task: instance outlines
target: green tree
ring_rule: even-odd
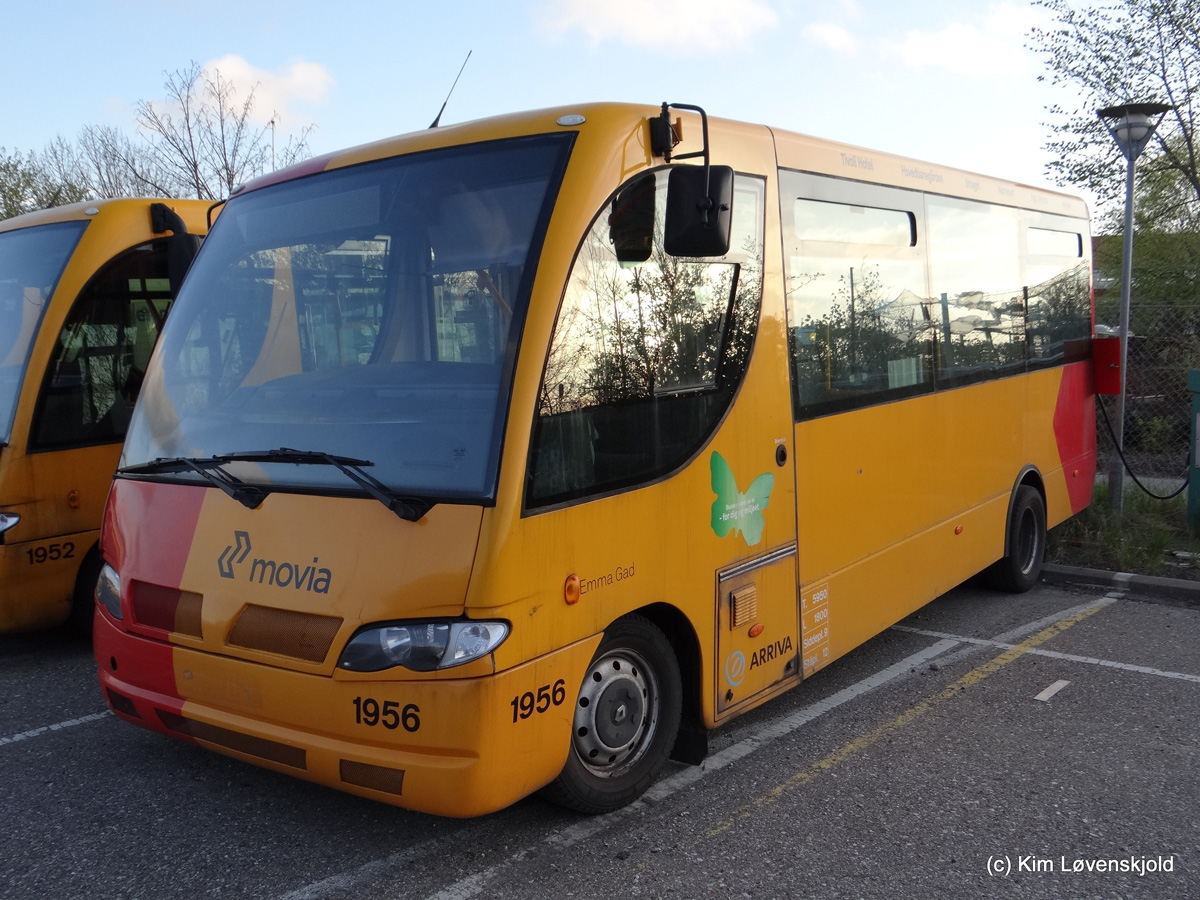
[[[5,219],[39,209],[70,203],[86,198],[88,192],[78,181],[59,169],[50,147],[43,154],[14,152],[10,154],[0,146],[0,217]]]
[[[8,154],[4,148],[0,148],[0,216],[6,219],[30,211],[32,198],[37,178],[37,174],[29,158],[18,153]]]
[[[1139,160],[1139,192],[1144,212],[1160,230],[1197,230],[1200,217],[1200,149],[1196,144],[1196,116],[1200,114],[1200,5],[1191,0],[1034,0],[1034,5],[1045,8],[1055,20],[1053,26],[1031,30],[1031,46],[1043,56],[1049,73],[1042,79],[1069,88],[1079,103],[1073,110],[1059,104],[1050,106],[1052,137],[1047,146],[1053,160],[1047,168],[1059,183],[1089,189],[1102,200],[1111,225],[1123,202],[1124,160],[1096,113],[1100,108],[1130,102],[1158,101],[1172,105],[1152,142]]]

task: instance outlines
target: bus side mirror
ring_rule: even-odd
[[[664,248],[669,255],[681,257],[717,257],[727,255],[730,246],[733,193],[733,169],[727,166],[676,166],[670,170],[667,193]]]
[[[202,236],[188,233],[170,235],[166,238],[167,246],[168,277],[172,296],[177,294],[184,277],[191,265],[202,242]]]
[[[171,233],[166,239],[167,243],[168,276],[172,297],[178,292],[179,287],[197,252],[202,241],[202,236],[188,233],[187,225],[177,213],[164,203],[157,202],[150,205],[151,230],[156,234]]]

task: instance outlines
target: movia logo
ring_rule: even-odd
[[[329,568],[319,567],[319,558],[313,557],[311,565],[261,558],[251,559],[247,580],[252,583],[267,584],[271,586],[327,594],[329,590],[332,576]],[[249,533],[244,531],[234,531],[235,543],[227,546],[218,558],[218,568],[221,577],[231,579],[236,577],[235,567],[244,563],[252,548]]]
[[[251,545],[248,533],[244,531],[234,531],[236,545],[227,546],[218,559],[218,565],[221,578],[234,579],[233,565],[242,563],[250,551]]]

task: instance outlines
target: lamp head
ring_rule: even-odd
[[[1146,103],[1131,103],[1099,109],[1098,113],[1117,145],[1128,160],[1135,161],[1148,143],[1165,112],[1172,108],[1165,104],[1148,102]]]

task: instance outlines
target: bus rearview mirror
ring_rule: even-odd
[[[727,166],[676,166],[670,170],[667,195],[664,248],[669,255],[683,257],[717,257],[727,255],[730,245],[733,193],[733,169]]]

